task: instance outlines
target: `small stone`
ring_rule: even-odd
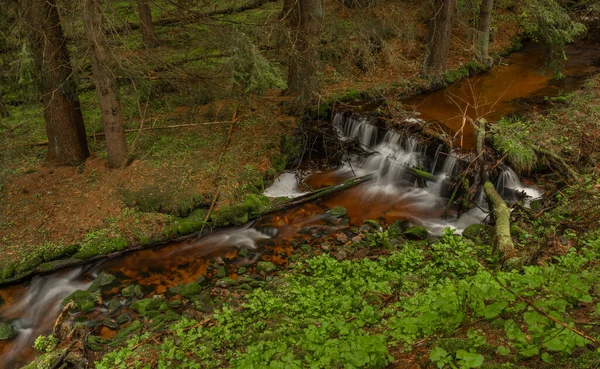
[[[196,282],[199,284],[203,286],[207,284],[208,282],[208,278],[206,276],[202,275],[196,279]]]
[[[104,345],[108,343],[110,341],[109,340],[93,335],[89,335],[87,339],[87,345],[86,345],[90,350],[95,351],[104,351]]]
[[[123,288],[122,292],[121,292],[123,296],[127,297],[131,297],[142,298],[144,295],[142,288],[140,285],[134,284],[136,285],[130,285],[124,288]]]
[[[344,233],[339,233],[336,239],[340,244],[346,244],[344,243],[348,242],[348,236]]]
[[[178,308],[182,306],[183,304],[183,302],[179,299],[175,299],[177,300],[174,300],[169,303],[169,307],[174,308]]]
[[[323,251],[328,252],[331,250],[331,244],[327,243],[322,243],[320,246]]]
[[[118,324],[123,324],[127,323],[131,321],[131,316],[127,313],[123,313],[119,315],[116,320]]]
[[[218,280],[215,284],[216,287],[222,288],[226,288],[230,286],[229,282],[224,279],[220,279],[222,280]]]
[[[135,302],[131,305],[131,309],[143,316],[151,318],[157,315],[168,308],[168,305],[162,297],[158,296],[155,296],[150,298],[146,298]]]
[[[341,206],[337,206],[328,211],[328,212],[331,216],[340,218],[346,215],[347,215],[347,209]]]
[[[220,266],[219,267],[216,276],[219,278],[223,278],[227,276],[227,274],[224,266],[222,265]]]
[[[119,323],[117,323],[117,321],[108,317],[104,319],[102,324],[107,327],[114,330],[119,328]]]
[[[352,243],[359,243],[361,242],[363,237],[360,235],[358,235],[356,236],[351,239]]]
[[[215,263],[218,265],[225,265],[225,261],[220,257],[218,257],[215,259]]]
[[[360,227],[359,232],[362,233],[368,233],[374,230],[374,228],[368,224],[364,224]]]
[[[245,284],[239,285],[237,288],[241,290],[250,291],[253,289],[250,284],[246,283]]]
[[[74,301],[76,309],[83,312],[93,309],[96,305],[97,295],[90,292],[89,291],[77,290],[70,295],[65,298],[62,302],[63,307],[71,301]]]
[[[112,313],[116,311],[121,308],[121,303],[117,298],[113,298],[108,302],[107,307],[109,311],[109,313]]]
[[[262,261],[257,263],[257,271],[263,273],[268,273],[273,272],[278,268],[271,262]]]
[[[481,224],[477,223],[469,226],[463,230],[462,235],[463,237],[471,240],[477,242],[483,242],[487,244],[491,244],[495,233],[495,228],[487,224]]]
[[[420,226],[412,226],[404,232],[404,235],[410,238],[422,240],[428,238],[429,234],[427,230],[424,227]]]
[[[17,334],[16,330],[14,328],[11,324],[5,323],[0,323],[0,340],[10,340],[14,338]]]
[[[410,222],[407,220],[396,220],[388,229],[389,235],[392,237],[396,237],[401,236],[409,227],[410,229]]]
[[[342,261],[347,259],[348,257],[347,252],[343,250],[339,250],[335,255],[335,257],[338,261]]]
[[[95,292],[101,290],[109,289],[114,285],[116,281],[116,277],[113,275],[106,272],[102,271],[88,289],[88,291],[93,292]]]
[[[240,267],[237,272],[238,274],[242,274],[246,273],[247,269],[246,267]]]
[[[370,225],[369,226],[376,230],[381,230],[382,228],[381,224],[378,221],[374,220],[368,219],[364,221],[365,226],[366,225]]]

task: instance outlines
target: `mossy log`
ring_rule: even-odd
[[[261,216],[273,213],[279,211],[311,201],[315,200],[324,196],[350,188],[370,181],[374,179],[375,175],[372,173],[361,177],[350,179],[342,183],[336,185],[330,186],[314,191],[302,196],[294,198],[281,204],[277,205],[259,213],[249,215],[251,219],[255,219]]]
[[[505,262],[515,259],[516,251],[510,233],[510,211],[506,203],[498,193],[491,182],[487,181],[484,185],[484,189],[487,196],[494,208],[495,228],[495,238],[494,242],[495,246],[502,255]]]

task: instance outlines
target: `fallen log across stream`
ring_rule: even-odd
[[[350,188],[370,181],[376,178],[375,174],[371,173],[361,177],[350,179],[342,183],[335,185],[326,187],[289,200],[281,204],[276,205],[258,213],[250,214],[250,219],[253,219],[295,206],[311,201],[315,200],[324,196]]]

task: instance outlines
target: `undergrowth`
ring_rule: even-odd
[[[422,365],[444,368],[508,367],[514,362],[537,368],[574,367],[572,363],[578,362],[590,365],[599,359],[594,343],[575,332],[584,331],[596,338],[600,302],[596,282],[599,277],[600,238],[585,241],[580,249],[555,258],[554,263],[538,266],[526,266],[522,270],[500,271],[490,266],[491,249],[473,243],[448,231],[438,240],[427,242],[404,242],[380,258],[339,261],[328,255],[321,255],[297,264],[292,270],[273,280],[263,288],[253,290],[236,302],[226,303],[206,317],[210,324],[184,319],[174,323],[160,342],[150,343],[149,334],[133,337],[124,348],[107,354],[96,364],[97,368],[155,367],[212,368],[227,366],[235,368],[383,368],[395,360],[392,353],[415,351]],[[155,352],[151,361],[145,353]],[[589,312],[582,317],[579,311]]]

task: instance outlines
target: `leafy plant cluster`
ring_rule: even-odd
[[[429,348],[428,360],[439,368],[473,368],[533,358],[549,367],[577,359],[591,342],[573,330],[591,330],[600,307],[596,285],[600,272],[597,261],[600,253],[600,239],[586,242],[582,249],[557,258],[554,264],[543,266],[526,266],[523,270],[493,271],[477,260],[478,256],[489,257],[478,247],[449,231],[438,240],[431,242],[407,242],[376,260],[339,261],[325,254],[295,265],[293,270],[244,296],[239,304],[225,304],[209,316],[211,324],[200,324],[194,320],[183,319],[170,326],[171,332],[158,344],[140,344],[145,336],[133,337],[125,348],[106,354],[96,368],[152,367],[213,368],[229,365],[234,368],[383,368],[393,361],[390,350],[411,350],[413,344],[426,342]],[[584,307],[594,311],[585,322],[575,316],[574,310]],[[156,359],[148,364],[147,350],[154,351]],[[445,337],[460,337],[465,339],[451,339],[461,344],[450,345]]]

